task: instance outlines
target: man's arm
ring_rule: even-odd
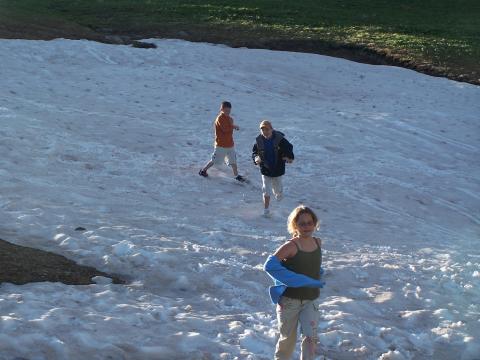
[[[293,146],[286,138],[283,138],[280,143],[280,145],[282,153],[282,159],[289,163],[293,162],[294,159]]]
[[[252,149],[252,159],[255,165],[258,165],[256,158],[257,157],[259,156],[258,152],[258,148],[256,143],[255,143]]]

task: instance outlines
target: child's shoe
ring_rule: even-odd
[[[199,175],[203,177],[208,177],[208,176],[207,172],[203,169],[202,168],[199,172]]]
[[[271,216],[270,210],[267,208],[265,210],[264,208],[263,216],[267,218]]]
[[[238,175],[235,177],[235,181],[236,180],[240,182],[245,182],[246,180],[246,178],[242,177],[244,176]]]

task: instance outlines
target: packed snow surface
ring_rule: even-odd
[[[90,286],[70,286],[59,283],[0,284],[0,359],[271,359],[277,336],[275,309],[266,293],[271,281],[261,268],[267,256],[287,240],[286,217],[299,202],[314,208],[323,223],[317,234],[323,241],[326,286],[321,292],[320,354],[330,359],[449,359],[472,360],[480,358],[480,87],[420,74],[403,68],[367,65],[319,55],[247,49],[171,40],[154,40],[157,49],[140,49],[82,41],[59,40],[49,41],[0,40],[0,239],[57,253],[84,264],[124,277],[128,285],[116,285],[101,276]],[[296,158],[284,177],[285,199],[272,204],[273,218],[263,218],[260,175],[250,158],[260,120],[267,119],[293,143]],[[234,133],[240,173],[250,178],[250,184],[236,185],[227,166],[211,170],[209,179],[198,177],[198,170],[209,160],[213,147],[212,124],[222,100],[232,101],[232,114],[241,130]]]

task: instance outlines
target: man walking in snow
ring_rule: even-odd
[[[264,210],[264,216],[268,217],[270,214],[269,207],[271,194],[273,193],[277,200],[281,200],[283,196],[283,192],[282,177],[285,173],[285,163],[292,163],[294,159],[293,148],[292,144],[285,138],[282,132],[274,130],[270,121],[265,120],[260,123],[260,130],[261,134],[257,136],[252,152],[252,158],[255,164],[260,166],[260,170],[262,175],[262,186]]]

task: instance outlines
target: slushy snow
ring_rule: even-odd
[[[392,67],[366,65],[320,55],[234,48],[173,40],[153,40],[157,49],[140,49],[82,41],[60,40],[48,41],[0,40],[0,239],[54,252],[105,272],[118,274],[129,283],[119,286],[100,276],[89,286],[70,286],[59,283],[0,284],[0,359],[272,359],[277,334],[275,309],[266,293],[271,281],[261,268],[267,256],[288,239],[285,222],[290,211],[301,202],[313,208],[321,219],[326,287],[321,292],[318,353],[329,359],[391,359],[480,360],[480,251],[480,87]],[[260,174],[249,157],[260,121],[267,118],[293,143],[296,159],[284,176],[285,196],[282,202],[272,201],[272,219],[263,218]],[[234,133],[240,173],[247,176],[252,184],[240,185],[224,180],[232,175],[227,167],[212,169],[207,180],[197,174],[212,153],[212,124],[222,100],[232,101],[232,114],[241,130]]]

